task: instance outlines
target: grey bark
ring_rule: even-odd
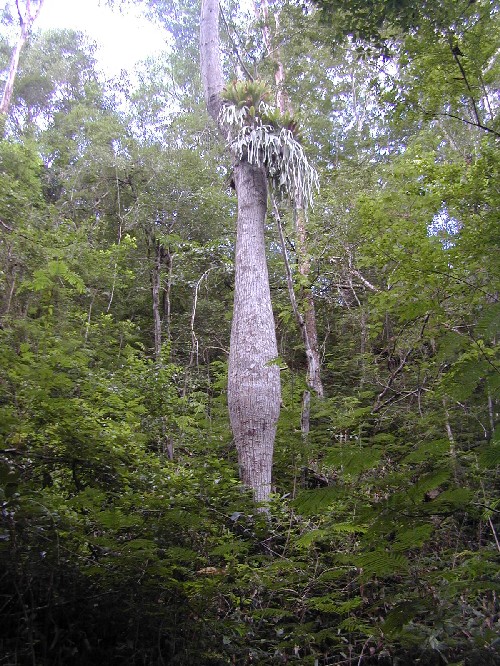
[[[264,225],[267,209],[267,184],[265,170],[238,159],[234,167],[234,179],[238,200],[238,207],[235,264],[235,290],[229,361],[228,404],[232,430],[237,450],[241,481],[253,490],[255,501],[265,502],[270,494],[274,442],[280,406],[280,386],[279,367],[272,362],[277,356],[277,346],[265,252]],[[218,123],[221,102],[222,78],[220,63],[218,28],[218,0],[202,0],[200,34],[201,69],[207,107],[212,118]]]
[[[235,291],[229,362],[228,401],[232,429],[239,457],[240,473],[243,483],[252,488],[257,501],[266,501],[271,489],[271,474],[274,442],[280,405],[280,386],[279,367],[271,362],[278,356],[265,253],[264,227],[267,205],[267,185],[265,171],[246,162],[241,162],[235,166],[234,177],[238,199],[238,212],[235,266]]]
[[[217,124],[221,103],[220,95],[223,85],[220,56],[219,35],[219,4],[218,0],[202,0],[200,24],[200,56],[201,72],[204,90],[205,100],[208,111]]]

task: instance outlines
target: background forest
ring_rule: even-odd
[[[231,185],[231,159],[205,108],[198,63],[199,3],[188,0],[146,0],[138,5],[165,28],[165,54],[112,81],[97,73],[93,46],[81,32],[34,32],[23,47],[9,110],[3,117],[0,147],[0,562],[0,665],[197,665],[250,664],[492,666],[500,663],[499,355],[500,284],[499,247],[499,3],[495,0],[352,0],[223,2],[221,28],[226,82],[253,77],[266,83],[272,96],[286,95],[307,156],[318,171],[320,186],[303,235],[286,196],[270,207],[266,232],[271,290],[278,340],[283,400],[274,451],[273,494],[267,511],[260,511],[240,482],[226,405],[227,365],[234,279],[233,264],[236,202]],[[292,281],[299,309],[314,301],[324,396],[313,394],[305,410],[306,354],[288,288]],[[7,5],[0,44],[0,66],[7,78],[18,12]]]

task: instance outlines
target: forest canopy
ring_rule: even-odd
[[[70,30],[38,31],[35,20],[44,0],[8,2],[0,27],[3,107],[0,148],[0,664],[49,666],[247,664],[493,666],[500,664],[499,335],[500,311],[499,2],[486,0],[349,0],[221,2],[217,35],[200,32],[200,3],[180,0],[110,1],[118,12],[133,4],[164,28],[168,49],[114,80],[99,73],[93,44],[85,34]],[[271,475],[264,493],[256,489],[252,473],[261,471],[254,425],[270,407]],[[199,66],[207,35],[217,41],[221,86],[207,94],[207,65]],[[260,216],[246,254],[240,253],[242,219],[257,206]],[[243,298],[256,272],[271,303],[264,320],[265,298]],[[234,402],[252,383],[253,396],[236,421]],[[269,401],[254,380],[259,370],[275,383]],[[245,351],[243,366],[234,365],[235,349]],[[258,270],[250,261],[261,238]],[[251,408],[258,412],[250,427],[245,419]],[[270,330],[264,351],[262,321]]]

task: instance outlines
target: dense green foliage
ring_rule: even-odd
[[[259,512],[240,484],[226,410],[227,355],[233,282],[234,202],[228,158],[203,109],[196,68],[195,3],[175,2],[168,16],[161,1],[145,3],[188,48],[143,65],[134,93],[124,81],[103,83],[96,74],[92,48],[80,34],[68,32],[37,35],[23,53],[12,108],[0,146],[0,656],[0,665],[86,665],[360,664],[500,665],[499,486],[499,183],[498,122],[493,91],[498,84],[493,3],[465,2],[459,55],[433,32],[451,25],[444,11],[457,3],[323,2],[345,14],[335,31],[320,11],[278,2],[287,90],[299,117],[304,150],[319,169],[321,188],[308,224],[311,258],[326,398],[312,401],[309,435],[300,431],[305,360],[287,292],[285,271],[273,222],[268,220],[269,264],[282,371],[283,403],[276,444],[273,499],[267,512]],[[273,61],[259,50],[259,27],[228,18],[228,53],[234,54],[235,33],[250,68],[273,84]],[[284,201],[280,204],[293,270],[295,262],[292,214]],[[390,35],[392,61],[374,55]],[[357,58],[362,38],[370,43],[370,58]],[[432,75],[446,47],[440,78]],[[229,73],[238,66],[230,57],[224,65]],[[161,319],[161,335],[155,334],[155,313]]]

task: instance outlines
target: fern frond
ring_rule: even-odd
[[[342,490],[335,486],[329,486],[312,490],[305,490],[300,493],[297,498],[293,501],[293,505],[299,514],[306,516],[316,514],[324,511],[336,500],[343,495]]]
[[[339,561],[352,564],[360,570],[360,575],[364,580],[373,576],[388,576],[401,573],[407,571],[408,567],[408,562],[407,558],[399,553],[392,554],[381,548],[376,550],[359,554],[354,556],[344,555],[339,556]]]
[[[406,463],[418,463],[444,456],[449,454],[450,446],[448,439],[441,439],[421,444],[413,451],[408,454],[402,461]]]
[[[393,551],[405,551],[414,549],[422,546],[430,537],[434,530],[433,525],[429,523],[425,523],[418,525],[414,524],[407,526],[396,534],[396,538],[393,547]]]
[[[345,474],[356,476],[367,470],[377,466],[382,456],[383,450],[377,447],[370,447],[356,448],[348,446],[344,446],[331,449],[324,458],[324,465],[336,468]]]
[[[484,469],[493,469],[500,464],[500,442],[493,442],[484,448],[481,452],[479,456],[479,462],[480,466]]]
[[[426,610],[426,606],[424,602],[420,601],[405,601],[396,605],[388,614],[382,626],[384,633],[393,635],[398,633],[404,626],[414,619],[416,615]]]
[[[310,608],[324,612],[340,615],[348,614],[348,613],[357,608],[362,604],[362,598],[358,596],[340,603],[329,595],[318,597],[313,597],[308,600],[307,603]]]

